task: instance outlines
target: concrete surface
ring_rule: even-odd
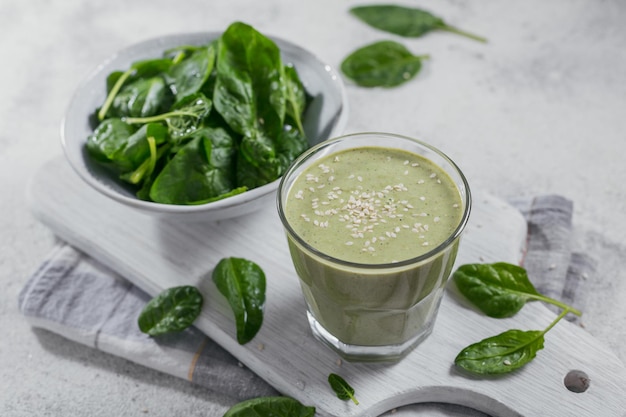
[[[69,99],[80,80],[108,55],[135,42],[165,34],[187,31],[222,30],[232,21],[241,20],[264,32],[297,42],[336,68],[349,52],[371,41],[394,38],[416,53],[429,53],[432,57],[418,78],[393,90],[368,90],[347,84],[350,112],[347,131],[380,130],[420,137],[443,149],[464,169],[472,186],[504,198],[557,192],[575,201],[576,246],[598,260],[598,273],[589,278],[584,322],[586,329],[626,361],[626,168],[626,24],[626,2],[589,0],[471,1],[448,0],[410,2],[444,16],[450,23],[490,38],[486,45],[442,32],[406,41],[366,27],[348,14],[349,6],[365,2],[328,0],[301,2],[282,0],[151,1],[5,0],[0,5],[0,277],[3,289],[0,293],[0,416],[219,416],[233,401],[182,381],[70,342],[52,333],[30,328],[17,309],[17,296],[24,283],[50,250],[55,237],[31,216],[24,200],[29,179],[43,162],[62,153],[58,129]]]

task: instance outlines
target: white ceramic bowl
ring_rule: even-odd
[[[212,221],[242,215],[253,211],[273,201],[279,180],[225,199],[201,205],[169,205],[140,200],[86,154],[85,145],[87,137],[93,132],[88,120],[95,109],[102,105],[106,95],[106,77],[114,70],[126,70],[133,61],[160,57],[164,50],[181,45],[202,45],[220,36],[222,32],[208,32],[170,35],[138,43],[115,54],[98,66],[79,86],[71,101],[62,124],[61,135],[65,155],[70,164],[82,179],[101,193],[133,209],[137,209],[150,214],[175,219],[198,221]],[[284,64],[290,63],[295,66],[306,90],[313,98],[304,116],[303,124],[311,146],[342,133],[347,119],[347,105],[345,89],[339,74],[308,51],[290,42],[270,36],[280,49]]]

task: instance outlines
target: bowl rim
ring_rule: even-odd
[[[276,190],[282,176],[271,182],[236,195],[211,202],[202,204],[180,205],[160,203],[138,199],[133,196],[124,195],[96,179],[87,167],[84,150],[80,150],[81,158],[77,159],[70,149],[73,145],[68,138],[68,125],[72,120],[72,108],[92,80],[101,74],[110,63],[121,56],[127,55],[131,56],[134,51],[139,51],[147,47],[151,47],[161,42],[172,42],[180,39],[180,45],[187,44],[200,44],[220,37],[223,31],[197,31],[168,34],[150,38],[131,44],[111,54],[90,70],[80,82],[72,95],[60,124],[61,145],[67,161],[80,178],[96,190],[112,199],[131,207],[154,213],[169,213],[178,214],[208,212],[215,210],[223,210],[241,206],[268,194]],[[347,123],[348,108],[347,93],[344,83],[338,71],[314,54],[301,46],[278,36],[270,35],[265,35],[278,45],[282,55],[285,48],[292,52],[306,56],[322,68],[328,75],[340,96],[340,110],[327,138],[322,141],[335,137],[343,132]],[[86,140],[86,136],[80,143],[82,148]]]

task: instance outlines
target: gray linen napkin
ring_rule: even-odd
[[[52,331],[75,341],[201,385],[207,388],[239,400],[261,396],[278,394],[273,388],[247,368],[243,367],[234,357],[198,330],[192,327],[181,334],[152,338],[140,332],[136,324],[139,313],[150,297],[111,270],[67,244],[60,242],[29,280],[19,295],[19,308],[32,325]],[[517,199],[510,202],[521,211],[528,221],[527,247],[523,261],[531,279],[541,293],[568,303],[580,309],[584,309],[584,300],[579,297],[584,291],[585,278],[595,271],[595,262],[587,256],[572,252],[570,242],[572,238],[572,202],[560,196],[550,195],[527,199]],[[451,405],[422,404],[398,409],[396,416],[407,415],[426,411],[428,415],[455,416],[484,416],[484,414]]]

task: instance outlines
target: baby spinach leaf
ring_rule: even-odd
[[[149,195],[151,200],[159,203],[170,204],[197,204],[201,202],[212,201],[236,188],[234,165],[235,160],[233,139],[222,129],[203,128],[195,133],[190,141],[185,144],[163,168],[152,184]]]
[[[345,58],[341,65],[341,71],[358,85],[365,87],[394,87],[404,83],[413,78],[421,70],[422,60],[428,59],[428,55],[420,56],[415,56],[403,45],[393,41],[380,41],[358,49]]]
[[[135,81],[124,86],[116,96],[113,101],[109,112],[109,116],[114,117],[145,117],[155,115],[168,109],[171,104],[172,99],[170,90],[161,76],[147,78],[142,78]]]
[[[483,375],[508,373],[525,365],[535,357],[538,350],[542,349],[544,344],[544,331],[523,331],[514,329],[483,340],[467,347],[460,352],[455,359],[456,365],[470,372]]]
[[[203,120],[211,112],[212,102],[201,93],[197,93],[186,97],[174,105],[169,112],[149,117],[143,117],[139,118],[131,117],[124,118],[124,121],[129,124],[136,124],[153,123],[163,121],[167,124],[169,131],[170,138],[176,140],[189,135],[201,126]]]
[[[336,374],[332,373],[328,376],[328,381],[331,387],[339,399],[346,400],[352,400],[355,405],[359,405],[359,403],[355,396],[355,390],[340,376]]]
[[[483,37],[466,32],[449,25],[442,19],[425,10],[394,5],[370,5],[368,6],[360,6],[350,9],[350,12],[359,19],[369,25],[375,28],[398,35],[406,37],[420,37],[429,32],[436,30],[446,31],[464,36],[480,42],[488,41]]]
[[[304,136],[304,130],[302,122],[302,115],[306,106],[307,99],[305,90],[294,66],[289,65],[284,67],[286,92],[286,114],[293,119],[300,133]]]
[[[209,77],[214,67],[216,51],[212,43],[206,47],[200,48],[192,52],[190,56],[178,62],[169,69],[168,74],[168,79],[170,79],[170,86],[174,92],[177,100],[180,100],[192,94],[198,93]]]
[[[251,261],[241,258],[230,257],[222,259],[215,268],[212,275],[213,280],[221,294],[228,300],[235,317],[238,343],[243,345],[252,340],[262,326],[266,284],[264,272],[258,265]]]
[[[135,168],[133,171],[122,174],[120,178],[132,184],[139,184],[147,177],[151,175],[156,166],[157,161],[169,146],[163,146],[157,149],[159,145],[164,144],[167,140],[167,130],[163,125],[156,123],[150,123],[143,126],[129,138],[129,145],[123,153],[129,157],[133,156]],[[141,161],[139,165],[136,164]]]
[[[115,98],[127,81],[130,82],[142,78],[149,78],[160,74],[167,70],[172,65],[172,61],[168,59],[153,59],[138,61],[132,64],[129,69],[122,73],[115,72],[107,78],[107,85],[108,93],[104,103],[98,112],[97,116],[100,121],[104,120]],[[114,84],[111,80],[115,80]]]
[[[534,359],[538,351],[544,347],[544,336],[549,331],[566,315],[572,310],[567,307],[557,316],[547,328],[542,331],[524,331],[513,329],[471,345],[462,350],[455,359],[456,365],[470,372],[483,375],[508,373],[525,365]]]
[[[154,336],[172,332],[178,332],[190,327],[200,313],[203,305],[203,297],[196,287],[190,286],[179,286],[166,289],[148,302],[139,315],[138,322],[139,327],[142,332]]]
[[[248,25],[240,22],[235,22],[229,26],[220,39],[217,56],[216,83],[213,98],[215,107],[234,131],[245,136],[254,137],[257,132],[264,131],[271,137],[279,133],[283,125],[285,114],[285,83],[283,77],[283,68],[279,49],[275,43]]]
[[[279,164],[280,176],[288,168],[292,161],[309,147],[306,137],[297,129],[291,126],[286,125],[285,129],[281,133],[277,138],[276,143],[276,151]]]
[[[281,168],[279,159],[277,158],[275,146],[273,140],[262,132],[257,132],[252,136],[245,135],[240,142],[237,163],[238,170],[237,175],[238,183],[249,188],[255,188],[268,183],[278,178],[281,173]]]
[[[122,153],[128,142],[129,137],[135,132],[136,128],[127,124],[121,120],[116,118],[106,120],[99,124],[92,134],[87,137],[86,148],[90,156],[94,159],[105,164],[109,164],[115,159],[118,154]],[[124,163],[118,169],[121,171],[127,171],[133,169],[133,165]]]
[[[502,262],[491,264],[470,264],[459,267],[454,273],[452,277],[459,291],[488,316],[498,318],[512,317],[524,306],[527,301],[538,300],[550,303],[569,310],[575,314],[580,315],[579,311],[557,300],[549,298],[538,293],[530,281],[524,268],[511,264]]]
[[[316,409],[313,407],[305,406],[293,398],[281,396],[282,397],[264,397],[256,398],[244,401],[237,404],[232,407],[225,413],[223,417],[314,417]]]

